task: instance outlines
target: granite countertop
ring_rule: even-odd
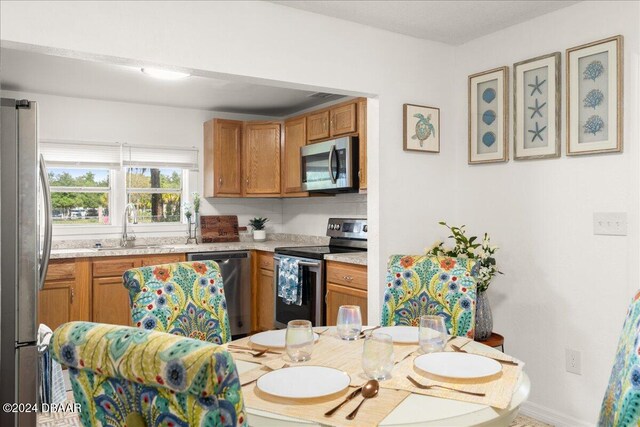
[[[329,254],[325,255],[325,260],[335,261],[340,262],[352,264],[363,265],[367,266],[367,252],[357,252],[353,253]]]
[[[145,255],[179,253],[214,252],[226,251],[255,250],[270,252],[274,252],[276,248],[285,247],[317,246],[328,244],[328,238],[312,236],[280,234],[268,235],[268,240],[261,242],[255,242],[249,237],[241,235],[241,242],[216,243],[184,244],[184,238],[140,238],[135,243],[141,247],[136,248],[118,249],[118,239],[102,240],[103,249],[99,250],[93,247],[95,240],[74,240],[54,242],[54,248],[51,252],[51,259],[67,259],[71,258],[123,256],[135,255],[140,256]],[[329,255],[324,258],[354,264],[366,265],[366,252],[365,253]],[[107,248],[117,248],[111,250]]]

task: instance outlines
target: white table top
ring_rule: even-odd
[[[502,410],[483,405],[416,394],[411,394],[382,421],[380,426],[410,426],[414,427],[423,426],[469,426],[481,424],[485,426],[508,426],[515,417],[521,404],[528,398],[530,391],[530,380],[523,370],[518,386],[515,390],[510,407]],[[318,426],[319,424],[247,407],[249,426],[267,427],[292,426],[304,425],[309,426]],[[259,364],[238,360],[237,367],[240,374],[256,368]],[[476,342],[470,342],[466,348],[478,348],[486,351],[489,347]],[[492,349],[497,355],[501,355],[499,351]]]

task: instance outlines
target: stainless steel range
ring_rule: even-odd
[[[289,320],[300,319],[311,320],[314,326],[326,325],[325,312],[325,255],[334,254],[367,251],[367,219],[341,218],[329,218],[326,235],[331,238],[328,246],[284,247],[275,249],[274,262],[275,316],[275,328],[285,328]],[[277,295],[280,259],[284,257],[290,257],[298,260],[301,271],[302,291],[302,305],[286,304]]]

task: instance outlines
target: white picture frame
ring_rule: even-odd
[[[569,156],[613,152],[621,152],[623,147],[623,37],[619,35],[566,50],[567,78],[567,149],[566,154]]]
[[[561,103],[560,80],[560,51],[551,54],[538,57],[519,62],[513,65],[514,136],[513,138],[514,160],[540,159],[560,157],[561,131],[561,124],[560,107]]]
[[[468,164],[503,162],[508,161],[508,142],[509,126],[508,122],[509,106],[508,87],[509,67],[505,66],[469,76],[468,85]]]

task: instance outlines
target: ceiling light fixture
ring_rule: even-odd
[[[189,73],[174,71],[167,70],[155,68],[141,68],[141,71],[145,74],[151,77],[164,80],[177,80],[185,78],[190,76]]]

